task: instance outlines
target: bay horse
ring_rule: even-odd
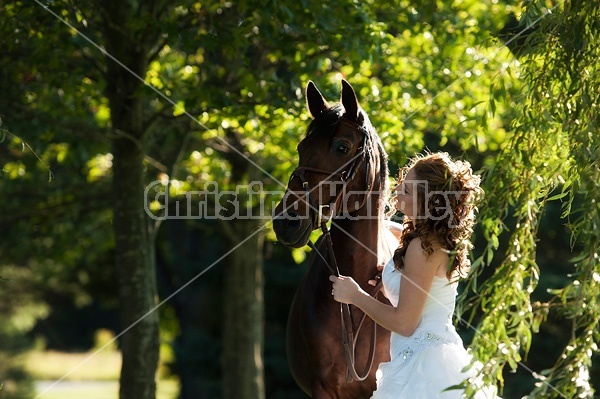
[[[375,371],[379,363],[389,360],[389,332],[368,319],[373,328],[359,331],[365,316],[360,309],[334,302],[329,276],[334,273],[352,277],[366,291],[373,294],[374,287],[367,283],[377,275],[377,265],[391,257],[391,251],[383,244],[385,234],[391,234],[383,225],[383,219],[387,189],[387,155],[378,136],[361,106],[351,85],[343,79],[340,103],[329,105],[312,81],[306,87],[306,102],[312,118],[305,137],[298,145],[299,164],[291,175],[284,198],[274,209],[273,227],[279,242],[287,246],[298,248],[308,245],[311,232],[320,227],[324,233],[313,247],[310,264],[296,292],[288,317],[286,344],[289,367],[296,382],[306,394],[316,399],[347,399],[369,398],[376,387]],[[325,224],[331,220],[330,230]],[[364,370],[360,375],[356,368]]]

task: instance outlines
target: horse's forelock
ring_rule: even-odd
[[[337,123],[342,116],[344,110],[342,104],[336,104],[322,111],[319,116],[312,120],[308,127],[306,132],[306,136],[316,133],[318,134],[326,132],[333,133],[333,128]]]

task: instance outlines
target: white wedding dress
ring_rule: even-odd
[[[412,335],[407,337],[392,332],[390,340],[390,349],[391,361],[380,364],[377,373],[377,389],[373,394],[372,399],[453,399],[463,398],[463,391],[459,389],[443,391],[447,388],[459,384],[476,373],[472,367],[470,372],[461,372],[472,360],[452,322],[458,283],[450,284],[446,278],[435,276],[428,296],[419,325]],[[402,273],[395,269],[392,259],[385,266],[382,273],[384,293],[393,305],[397,306],[399,298],[400,284]],[[477,399],[497,398],[491,388],[478,392]]]

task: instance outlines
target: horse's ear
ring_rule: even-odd
[[[306,96],[307,106],[313,118],[316,118],[321,112],[329,107],[329,105],[315,85],[312,81],[309,81],[307,85],[306,92]]]
[[[344,114],[347,118],[357,122],[362,123],[361,107],[360,106],[354,90],[350,84],[346,80],[342,79],[342,85],[341,102],[345,109],[345,114]]]

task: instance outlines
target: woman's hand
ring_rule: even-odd
[[[368,284],[372,286],[376,286],[380,281],[381,283],[382,273],[384,266],[382,265],[378,265],[377,268],[377,272],[376,276],[368,281]]]
[[[332,287],[332,294],[335,300],[339,302],[349,304],[353,304],[358,295],[366,294],[360,287],[351,277],[343,276],[338,277],[331,274],[329,280],[333,282]]]

